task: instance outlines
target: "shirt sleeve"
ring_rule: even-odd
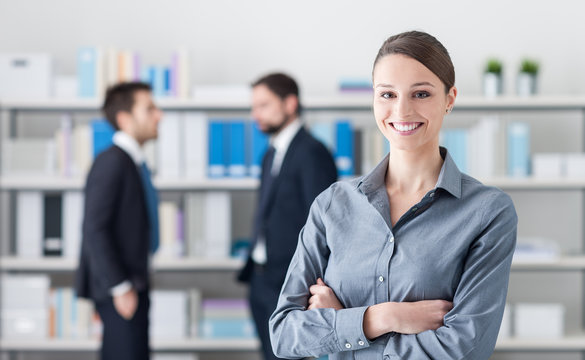
[[[331,308],[306,310],[310,296],[309,287],[316,283],[318,277],[323,278],[327,264],[329,252],[325,235],[326,231],[323,216],[331,201],[333,189],[331,186],[317,198],[311,207],[306,225],[300,232],[298,245],[288,270],[281,292],[277,306],[269,321],[270,334],[273,350],[276,356],[288,358],[302,358],[308,356],[317,356],[345,351],[357,350],[368,347],[369,343],[363,332],[363,316],[367,306],[361,307],[337,310]]]
[[[504,192],[500,192],[481,205],[485,212],[482,221],[481,233],[471,244],[464,267],[464,270],[453,300],[454,308],[444,316],[444,326],[434,331],[430,330],[415,335],[393,334],[389,337],[384,351],[385,359],[488,359],[493,352],[498,334],[506,299],[510,269],[516,241],[517,225],[517,216],[511,199]]]

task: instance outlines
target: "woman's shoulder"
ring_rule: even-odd
[[[510,196],[500,188],[493,186],[484,184],[480,181],[471,176],[462,173],[461,180],[462,196],[472,199],[475,201],[479,200],[483,203],[487,203],[497,207],[514,207],[513,202]]]

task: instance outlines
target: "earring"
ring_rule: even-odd
[[[446,113],[450,113],[452,110],[452,108],[447,108],[446,111]]]

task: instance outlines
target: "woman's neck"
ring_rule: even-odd
[[[408,151],[399,149],[391,150],[388,171],[386,177],[386,187],[393,192],[398,192],[407,194],[411,194],[429,190],[435,186],[443,164],[443,160],[440,154],[438,144],[435,146],[430,146],[426,149],[418,151]]]

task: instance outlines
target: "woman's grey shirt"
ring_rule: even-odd
[[[511,263],[516,240],[517,217],[511,198],[499,189],[486,186],[459,171],[447,151],[441,147],[444,162],[436,185],[392,227],[390,219],[390,209],[384,180],[388,165],[388,156],[369,174],[354,180],[335,183],[317,197],[312,205],[307,222],[300,234],[296,251],[290,264],[277,307],[270,320],[270,334],[273,348],[277,356],[291,358],[329,354],[329,359],[488,359],[493,352],[505,304]],[[363,331],[363,315],[368,306],[385,302],[410,302],[436,299],[452,301],[455,307],[444,316],[444,326],[414,335],[388,333],[369,342]],[[316,283],[317,278],[323,278],[345,308],[337,311],[331,308],[307,310],[310,286]]]

